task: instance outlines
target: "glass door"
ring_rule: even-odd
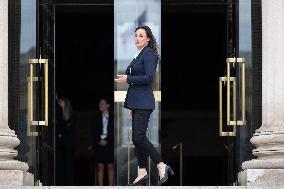
[[[226,62],[224,61],[225,77],[219,77],[219,87],[220,130],[219,135],[224,138],[226,149],[228,153],[228,185],[238,185],[238,173],[242,170],[241,166],[243,162],[253,158],[251,153],[252,147],[249,141],[258,125],[261,125],[261,109],[255,104],[261,104],[261,28],[261,1],[241,0],[228,0],[227,5],[227,20],[228,50]]]
[[[54,24],[55,20],[55,7],[54,0],[38,0],[38,48],[39,58],[47,60],[47,64],[45,67],[41,66],[39,72],[41,76],[46,78],[44,83],[40,83],[38,91],[39,111],[38,115],[40,116],[39,120],[43,119],[47,121],[43,126],[38,127],[39,132],[38,143],[39,180],[41,181],[43,185],[56,185],[56,145],[55,138],[56,114],[57,113],[56,106],[55,79],[55,60],[54,56],[55,46]]]
[[[148,25],[156,38],[159,48],[161,44],[160,36],[161,30],[161,2],[156,0],[148,0],[144,1],[134,0],[118,0],[114,2],[114,59],[115,79],[117,74],[123,74],[128,65],[134,57],[136,50],[134,39],[135,28],[142,25]],[[137,175],[138,165],[134,153],[134,148],[131,137],[132,130],[131,129],[131,119],[128,115],[128,110],[123,107],[128,85],[115,85],[114,98],[115,105],[114,109],[115,121],[115,154],[116,172],[117,181],[116,185],[126,185],[134,180]],[[160,75],[160,62],[158,65],[155,81],[154,79],[153,89],[156,103],[154,112],[151,115],[147,134],[154,146],[160,151],[160,106],[161,102]],[[157,175],[156,166],[153,166],[149,158],[148,171],[150,175],[150,180],[149,184],[154,185],[157,181],[158,176]]]
[[[12,129],[14,129],[20,140],[21,144],[17,147],[18,153],[18,159],[28,163],[29,167],[28,172],[32,173],[34,177],[34,185],[54,185],[55,150],[54,137],[54,126],[55,122],[54,101],[55,97],[54,90],[54,65],[53,56],[54,48],[53,24],[54,20],[53,15],[53,5],[52,1],[38,0],[32,0],[26,1],[14,0],[9,2],[9,56],[11,57],[9,60],[9,79],[15,87],[9,91],[14,96],[13,103],[9,103],[9,109],[11,109],[9,121]]]

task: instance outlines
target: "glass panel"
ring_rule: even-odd
[[[240,131],[237,138],[236,153],[236,168],[235,172],[236,174],[242,170],[241,166],[244,161],[250,160],[254,158],[252,154],[253,145],[249,141],[257,128],[258,129],[261,125],[261,103],[262,105],[261,94],[262,88],[261,83],[262,79],[261,72],[262,69],[261,64],[261,53],[262,49],[261,44],[261,34],[262,36],[261,27],[261,0],[239,0],[238,13],[239,17],[238,28],[239,34],[238,39],[239,53],[239,57],[244,57],[246,61],[245,69],[246,67],[245,75],[246,95],[245,93],[246,104],[245,102],[246,110],[246,125],[240,127]],[[241,77],[241,67],[237,71],[238,77]],[[241,94],[237,94],[240,96],[238,98],[241,103]],[[241,86],[240,80],[238,85]],[[241,110],[241,106],[237,108]]]
[[[21,142],[17,148],[18,152],[18,160],[28,163],[29,167],[28,171],[34,175],[35,185],[40,184],[39,181],[44,185],[53,185],[54,181],[54,149],[53,145],[54,103],[54,87],[53,83],[54,79],[53,64],[53,14],[52,10],[53,6],[52,1],[44,2],[44,0],[32,0],[26,1],[14,0],[9,2],[9,79],[10,85],[15,87],[9,88],[9,93],[12,97],[9,98],[9,124],[16,132]],[[48,90],[49,96],[45,96],[45,87],[47,72],[44,64],[35,63],[31,68],[29,60],[38,58],[48,59],[49,75],[49,85]],[[34,121],[41,121],[40,126],[31,124],[32,119]],[[49,99],[49,106],[45,105],[46,99]],[[46,112],[50,113],[46,121]],[[30,78],[30,73],[33,73],[33,78]],[[42,122],[48,122],[47,126]]]
[[[134,41],[134,32],[136,27],[143,25],[148,25],[151,29],[157,41],[159,48],[161,45],[160,35],[161,33],[161,4],[160,0],[147,0],[143,1],[135,0],[118,0],[114,2],[114,53],[116,74],[124,74],[125,69],[132,60],[136,52],[136,49]],[[160,84],[160,65],[157,69],[156,79],[153,86],[153,90],[159,90]],[[123,91],[127,90],[127,84],[123,85],[116,85],[114,90]]]
[[[15,87],[9,90],[9,94],[13,94],[13,99],[9,98],[9,109],[11,109],[9,116],[10,127],[15,130],[16,133],[21,142],[17,148],[18,152],[18,160],[28,163],[29,167],[29,172],[33,174],[36,179],[38,176],[37,171],[36,154],[36,138],[28,135],[29,128],[28,119],[28,88],[29,66],[29,59],[36,58],[36,52],[37,40],[36,36],[37,28],[37,4],[36,0],[24,1],[14,0],[9,2],[9,82]],[[34,131],[34,127],[30,129]]]
[[[115,132],[116,142],[115,147],[116,145],[116,153],[117,181],[117,185],[125,185],[131,182],[136,178],[137,174],[137,160],[135,156],[133,151],[134,147],[132,141],[132,136],[131,123],[132,121],[128,114],[128,110],[123,107],[123,102],[115,103],[116,121],[115,119],[116,128]],[[160,143],[159,138],[160,126],[160,114],[159,116],[160,108],[160,103],[156,101],[156,108],[151,115],[147,135],[148,137],[155,147],[160,151]],[[151,181],[152,185],[157,183],[157,177],[156,166],[151,164],[148,168],[149,172],[151,176]]]
[[[251,107],[252,98],[251,94],[252,90],[252,37],[251,8],[252,8],[251,4],[251,0],[239,0],[238,13],[238,21],[239,19],[238,28],[239,34],[238,39],[239,53],[239,57],[245,58],[246,78],[246,85],[247,93],[246,98],[247,102],[246,103],[247,121],[246,126],[238,128],[240,129],[239,135],[237,141],[237,145],[236,164],[237,166],[235,172],[241,171],[241,164],[248,158],[251,151],[248,144],[247,146],[247,141],[249,141],[248,134],[248,128],[251,127],[251,121],[250,121],[252,110],[251,111],[252,105]],[[241,113],[242,107],[240,106],[242,101],[241,96],[241,92],[238,95],[238,107],[239,113],[238,117],[241,118]],[[237,76],[240,78],[242,73],[241,66],[237,66]],[[238,82],[239,93],[241,90],[241,78]]]
[[[235,64],[236,65],[231,64],[231,74],[236,77],[236,121],[242,121],[242,112],[245,107],[245,118],[246,122],[245,125],[238,125],[237,130],[236,137],[231,138],[226,141],[226,149],[228,153],[228,185],[232,185],[236,184],[237,176],[238,172],[241,171],[241,164],[246,160],[250,159],[249,157],[251,153],[250,146],[248,142],[250,138],[248,135],[249,128],[252,126],[252,122],[250,120],[252,116],[252,73],[252,18],[251,20],[252,12],[252,4],[251,0],[228,0],[228,10],[230,10],[230,7],[232,7],[233,12],[228,11],[228,18],[227,16],[228,24],[228,34],[229,38],[227,42],[228,44],[227,53],[229,57],[245,58],[245,78],[242,78],[243,71],[243,64],[239,63]],[[242,79],[246,80],[245,81],[245,86],[246,94],[244,98],[246,102],[244,108],[243,106]],[[233,119],[233,102],[233,98],[231,98],[231,119]],[[233,91],[233,88],[230,90]],[[226,97],[223,99],[226,100]]]
[[[38,108],[39,114],[39,119],[42,120],[48,121],[47,126],[43,126],[39,127],[40,132],[40,136],[38,137],[39,165],[39,178],[43,185],[56,185],[55,162],[55,158],[56,158],[54,137],[55,133],[55,125],[56,123],[55,118],[56,114],[55,105],[55,83],[54,42],[54,21],[55,17],[54,10],[54,0],[39,0],[39,4],[38,41],[38,46],[39,56],[43,59],[48,59],[48,72],[46,72],[44,65],[39,66],[39,71],[42,78],[44,82],[40,82],[40,88],[38,92],[39,96],[39,104]],[[48,87],[46,88],[45,83],[46,73],[48,77]],[[48,98],[47,111],[46,110],[46,98]],[[46,113],[48,113],[48,119],[46,120]],[[48,91],[48,96],[46,96],[46,90]]]
[[[144,1],[132,0],[118,0],[114,2],[114,54],[115,70],[114,74],[124,74],[126,68],[132,60],[136,52],[136,49],[134,41],[134,36],[135,28],[142,25],[148,25],[156,38],[159,48],[161,44],[160,34],[161,32],[161,4],[160,0],[148,0]],[[115,155],[117,175],[117,185],[125,185],[133,181],[137,174],[137,161],[133,151],[133,146],[131,136],[131,123],[132,121],[128,114],[128,109],[123,108],[125,95],[125,92],[119,101],[115,102],[115,142],[116,151]],[[155,109],[151,115],[148,132],[148,136],[156,148],[160,151],[160,102],[156,102]],[[160,64],[158,64],[155,80],[153,84],[153,91],[160,91]],[[150,164],[151,184],[157,183],[157,174],[155,165]],[[115,90],[119,92],[127,91],[128,85],[115,85]]]
[[[37,9],[37,5],[36,0],[30,1],[21,1],[21,24],[20,29],[21,27],[20,50],[20,91],[21,89],[20,96],[20,108],[21,116],[23,119],[20,126],[24,130],[29,129],[27,126],[29,125],[27,120],[28,116],[27,117],[28,109],[28,99],[27,95],[28,85],[28,80],[27,80],[29,72],[29,59],[36,58],[36,32],[37,30],[36,25]],[[22,144],[29,146],[27,151],[24,146],[19,146],[20,151],[19,154],[19,158],[24,156],[28,157],[28,163],[30,167],[29,172],[33,173],[36,180],[37,176],[37,171],[36,154],[36,138],[31,136],[27,136],[27,132],[22,132],[17,135],[21,135],[20,139]],[[25,139],[23,141],[21,139]]]
[[[261,1],[259,0],[254,1],[250,0],[236,0],[236,12],[237,16],[236,29],[236,45],[237,49],[236,56],[241,58],[245,58],[245,98],[245,108],[242,105],[243,100],[242,87],[242,76],[243,72],[241,64],[236,65],[236,69],[235,69],[237,80],[237,120],[242,120],[242,110],[245,110],[245,120],[246,122],[244,126],[238,126],[238,130],[237,135],[234,141],[233,151],[231,153],[229,157],[231,159],[230,172],[232,173],[229,184],[231,184],[237,180],[237,175],[242,169],[241,167],[243,162],[253,159],[252,151],[253,147],[249,141],[254,133],[255,129],[261,125],[261,107],[257,105],[261,105]]]
[[[218,132],[219,116],[219,104],[218,77],[225,75],[224,71],[226,66],[226,58],[229,51],[234,45],[232,40],[234,28],[229,28],[229,23],[228,14],[233,11],[227,0],[192,0],[188,1],[180,0],[164,0],[162,4],[162,58],[163,62],[162,73],[162,88],[163,92],[162,97],[162,133],[161,138],[162,151],[165,155],[165,160],[175,170],[175,175],[167,181],[166,185],[199,185],[203,186],[212,185],[228,185],[228,155],[226,148],[231,146],[226,145],[227,138],[220,137]],[[190,29],[185,29],[185,24]],[[226,103],[225,97],[223,103]],[[223,109],[224,114],[227,112]]]

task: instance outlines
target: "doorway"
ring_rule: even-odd
[[[227,138],[221,138],[218,134],[218,76],[224,76],[225,58],[232,56],[232,47],[238,46],[230,44],[228,39],[237,38],[229,32],[240,30],[240,28],[231,28],[228,32],[228,5],[223,2],[231,2],[238,6],[238,1],[230,0],[193,0],[189,2],[184,0],[138,1],[147,5],[136,4],[136,1],[128,0],[127,5],[123,3],[114,5],[112,0],[96,1],[97,5],[91,4],[89,0],[75,0],[71,2],[65,0],[51,1],[40,0],[28,1],[13,0],[9,5],[9,22],[16,25],[9,25],[9,83],[9,125],[15,130],[21,141],[18,159],[27,162],[35,178],[36,184],[51,185],[59,185],[58,172],[54,172],[54,168],[61,170],[58,162],[54,165],[55,152],[54,137],[55,114],[54,113],[55,97],[66,97],[70,99],[77,118],[76,129],[73,133],[75,142],[74,159],[74,185],[95,185],[94,167],[90,147],[92,143],[92,117],[97,111],[98,100],[103,97],[113,100],[113,75],[119,73],[123,73],[126,66],[132,60],[135,49],[128,51],[122,51],[120,56],[114,57],[114,50],[125,48],[133,42],[133,26],[138,23],[150,23],[161,45],[162,59],[157,75],[163,77],[158,77],[155,87],[156,92],[162,91],[162,104],[160,93],[156,93],[157,110],[152,122],[154,128],[151,132],[157,148],[161,147],[164,160],[174,168],[176,175],[169,180],[168,185],[177,185],[181,183],[179,172],[179,158],[183,156],[183,176],[182,185],[229,185],[233,184],[232,170],[235,163],[231,153],[227,152],[228,144]],[[258,81],[257,90],[252,92],[255,86],[248,88],[249,106],[247,113],[249,134],[253,134],[261,119],[261,107],[254,108],[251,104],[261,104],[261,99],[258,95],[261,88],[261,41],[249,42],[252,36],[257,39],[261,37],[261,25],[250,31],[252,13],[247,14],[248,10],[257,10],[259,18],[255,18],[253,25],[262,18],[260,2],[251,4],[244,0],[238,13],[244,17],[238,21],[239,27],[248,29],[239,34],[243,39],[234,39],[240,44],[239,53],[248,60],[248,82]],[[136,175],[136,163],[132,164],[134,169],[130,170],[128,155],[130,147],[127,132],[131,126],[126,110],[122,106],[123,100],[118,99],[116,112],[122,113],[116,115],[124,128],[120,147],[117,152],[123,163],[123,174],[117,175],[124,179],[123,186],[130,178],[130,172]],[[236,137],[239,166],[246,157],[242,154],[252,154],[247,143],[250,137],[243,128],[242,135]],[[114,27],[114,11],[116,6],[120,11],[115,13],[123,18]],[[128,86],[115,89],[123,97]],[[40,63],[46,64],[48,59],[48,74]],[[50,80],[48,87],[44,87],[47,83],[46,75]],[[117,35],[116,42],[113,38],[113,30]],[[182,145],[184,154],[179,153]],[[246,47],[251,42],[254,47]],[[162,14],[162,27],[159,19]],[[252,53],[252,49],[257,51],[256,55]],[[258,59],[252,61],[252,56]],[[143,9],[136,9],[137,5]],[[160,114],[163,115],[160,123]]]
[[[166,1],[162,5],[162,103],[162,113],[161,136],[162,153],[165,161],[172,165],[177,174],[168,183],[168,185],[188,185],[229,185],[228,176],[229,171],[228,156],[223,138],[219,137],[218,128],[219,115],[218,94],[218,77],[224,74],[224,67],[227,54],[227,5],[223,1],[208,3],[189,3],[181,1],[178,2]],[[180,156],[183,156],[183,179],[180,181]],[[181,144],[183,149],[183,154],[180,153]]]
[[[74,172],[73,179],[74,185],[97,185],[96,180],[94,160],[94,155],[91,147],[93,144],[93,137],[92,132],[94,125],[94,118],[98,111],[98,103],[101,98],[105,98],[113,103],[113,22],[113,4],[107,4],[86,5],[82,4],[56,4],[56,9],[55,34],[56,38],[55,42],[56,76],[56,87],[57,97],[65,97],[70,100],[76,119],[75,129],[73,135],[75,143],[74,154],[74,165],[73,163]],[[64,183],[61,161],[59,159],[56,166],[57,170],[57,177],[56,185],[68,185],[68,183]],[[111,102],[111,107],[114,105]]]

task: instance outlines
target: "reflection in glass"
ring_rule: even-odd
[[[238,9],[239,17],[239,21],[238,25],[239,33],[239,57],[245,58],[246,64],[246,103],[246,118],[247,124],[245,127],[241,127],[237,146],[237,163],[236,161],[238,167],[236,172],[241,171],[241,164],[248,159],[250,152],[250,148],[247,144],[247,142],[251,136],[248,136],[248,129],[252,126],[252,122],[251,118],[253,117],[252,112],[252,91],[253,87],[252,83],[253,79],[252,51],[252,14],[251,10],[252,8],[252,4],[251,0],[239,0],[239,11]],[[241,74],[241,68],[239,68],[237,73]]]
[[[114,2],[114,57],[115,69],[114,74],[116,79],[116,74],[124,74],[126,68],[133,59],[135,54],[137,51],[134,40],[135,28],[142,25],[148,25],[156,38],[158,46],[161,47],[161,0],[146,0],[142,1],[136,0],[118,0]],[[128,114],[128,110],[123,107],[124,102],[115,102],[115,139],[116,155],[117,185],[126,185],[134,179],[137,175],[137,169],[138,167],[136,158],[134,154],[131,133],[131,125],[132,121]],[[156,148],[160,148],[159,134],[160,124],[160,102],[156,102],[155,109],[151,115],[150,122],[149,120],[148,137]],[[153,84],[153,90],[158,91],[160,90],[160,64],[158,64],[154,83]],[[156,166],[151,163],[149,172],[151,176],[151,182],[153,185],[156,181],[157,175],[156,170]],[[115,85],[115,91],[126,91],[128,88],[128,84],[120,85]]]
[[[9,117],[14,120],[9,121],[12,125],[9,126],[15,131],[18,137],[21,142],[19,146],[17,147],[18,153],[17,159],[24,162],[28,163],[29,167],[28,172],[32,173],[36,178],[36,138],[34,137],[27,136],[28,120],[28,85],[29,63],[29,59],[36,57],[36,35],[37,27],[36,23],[37,17],[37,1],[33,0],[25,1],[13,0],[9,2],[9,16],[14,17],[9,19],[9,56],[13,58],[9,58],[9,79],[12,75],[13,79],[12,82],[14,86],[12,90],[15,102],[9,103],[9,107],[13,113]]]
[[[161,4],[160,0],[146,0],[142,1],[136,0],[118,0],[114,2],[114,50],[115,66],[116,70],[115,74],[124,74],[124,72],[129,63],[133,60],[135,53],[137,52],[134,41],[134,36],[135,28],[142,25],[148,25],[151,29],[153,33],[156,38],[159,48],[161,45],[160,35],[161,31],[160,22],[161,24]],[[156,77],[153,88],[155,90],[159,90],[159,68],[158,66]],[[128,85],[117,85],[115,90],[127,90]]]

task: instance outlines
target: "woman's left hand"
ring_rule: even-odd
[[[118,77],[118,79],[115,79],[115,82],[120,83],[122,84],[127,82],[127,75],[117,75]]]

